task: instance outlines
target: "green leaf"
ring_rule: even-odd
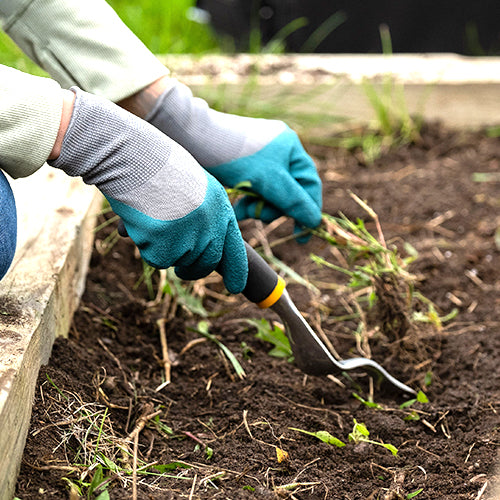
[[[404,417],[404,420],[407,421],[419,421],[420,419],[420,418],[419,414],[415,411],[411,411],[408,415]]]
[[[247,180],[239,183],[234,186],[234,189],[240,189],[238,190],[245,189],[251,189],[252,185],[253,184],[249,181]]]
[[[417,395],[417,401],[421,403],[427,403],[429,402],[428,398],[424,392],[423,391],[419,391]]]
[[[423,488],[421,488],[413,492],[408,494],[406,497],[407,500],[410,500],[415,497],[423,491]]]
[[[368,401],[364,399],[356,393],[352,392],[353,397],[354,397],[366,406],[370,408],[380,409],[384,409],[383,408],[380,404],[374,402]]]
[[[260,200],[256,203],[255,208],[255,217],[256,219],[260,219],[263,208],[264,210],[265,204],[264,200]]]
[[[152,466],[152,468],[162,474],[169,471],[172,471],[178,468],[184,469],[188,469],[192,468],[192,466],[188,464],[181,462],[174,461],[166,464],[156,464]]]
[[[377,443],[375,444],[379,444],[390,451],[394,456],[397,456],[398,450],[396,447],[390,444],[381,443]]]
[[[339,447],[343,447],[346,445],[342,441],[332,435],[327,431],[323,431],[311,432],[296,428],[290,428],[289,429],[309,435],[315,437],[320,440],[328,444],[333,445]]]
[[[117,473],[121,470],[122,470],[120,466],[119,466],[110,459],[103,454],[101,452],[99,455],[105,467],[111,471]]]
[[[204,306],[201,298],[193,295],[190,285],[185,285],[175,274],[174,270],[171,268],[167,270],[167,282],[164,289],[165,293],[169,293],[177,298],[177,303],[193,314],[202,317],[207,317],[208,313]]]
[[[160,431],[168,435],[173,435],[173,429],[162,422],[161,423],[160,416],[158,415],[154,418],[154,422]]]
[[[401,410],[409,407],[413,405],[417,400],[418,399],[412,399],[403,403],[399,406]]]
[[[425,375],[424,382],[425,386],[428,387],[431,385],[433,376],[432,372],[428,371]]]
[[[390,444],[386,444],[382,442],[368,439],[370,433],[365,425],[356,421],[356,419],[353,419],[354,423],[353,431],[349,435],[349,440],[356,443],[360,442],[364,442],[376,445],[381,446],[389,450],[393,455],[397,455],[398,451],[397,448]]]
[[[418,256],[419,255],[417,250],[409,243],[405,241],[403,246],[407,254],[416,259]]]
[[[370,433],[364,423],[357,423],[356,419],[353,419],[354,423],[353,431],[349,435],[350,440],[352,435],[352,441],[358,442],[356,441],[361,440],[362,440],[363,437],[368,437]]]
[[[274,347],[269,351],[269,355],[274,356],[272,357],[286,358],[290,361],[294,357],[290,345],[290,343],[283,330],[276,325],[272,328],[269,322],[265,318],[258,319],[245,319],[246,322],[257,329],[256,338],[272,344]]]
[[[297,283],[315,292],[319,293],[319,289],[309,281],[307,280],[279,259],[273,256],[264,256],[264,258],[278,270],[282,272],[285,276],[287,278],[291,279]]]
[[[107,489],[98,495],[95,500],[110,500],[110,496],[108,491]]]
[[[102,465],[98,465],[95,471],[91,482],[89,487],[88,494],[89,498],[97,489],[104,479],[104,477]]]

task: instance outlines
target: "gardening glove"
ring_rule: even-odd
[[[226,288],[232,293],[240,293],[245,286],[248,272],[246,252],[233,210],[223,186],[200,166],[186,150],[151,125],[104,99],[73,88],[76,98],[70,123],[63,140],[60,157],[48,163],[72,176],[81,176],[86,183],[96,185],[106,197],[115,213],[121,217],[127,232],[139,249],[142,257],[149,264],[157,268],[175,267],[176,274],[183,279],[199,279],[217,268],[223,278]]]
[[[297,134],[282,121],[251,118],[222,113],[209,108],[206,102],[193,96],[188,87],[172,79],[172,84],[158,99],[146,120],[187,149],[197,161],[227,187],[234,187],[245,181],[251,182],[250,190],[264,198],[264,203],[256,196],[245,196],[233,207],[238,219],[259,218],[268,223],[284,214],[296,220],[295,233],[307,228],[315,228],[320,224],[322,203],[321,182],[314,163],[301,144]],[[307,235],[298,241],[307,241]]]

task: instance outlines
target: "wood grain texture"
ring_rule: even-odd
[[[73,179],[45,165],[40,171],[28,178],[10,182],[15,193],[18,210],[18,245],[15,259],[8,273],[0,283],[0,471],[0,500],[12,498],[30,419],[35,385],[40,366],[48,362],[55,336],[66,335],[83,290],[92,247],[95,216],[101,208],[102,199],[96,190],[83,184],[80,179]]]

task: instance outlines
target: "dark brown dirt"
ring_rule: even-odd
[[[500,253],[497,242],[500,223],[499,182],[473,182],[474,172],[500,172],[500,140],[479,134],[457,134],[432,126],[423,131],[421,144],[399,148],[369,166],[363,165],[356,154],[335,148],[308,145],[309,152],[315,157],[324,182],[325,212],[334,215],[341,211],[350,219],[363,218],[373,233],[372,221],[349,196],[348,189],[360,196],[378,213],[386,239],[398,245],[408,241],[419,251],[419,257],[409,270],[421,277],[417,287],[445,315],[457,306],[460,314],[439,332],[426,329],[419,360],[374,336],[370,343],[373,357],[399,378],[426,392],[430,403],[399,409],[406,398],[383,387],[374,389],[374,399],[382,408],[369,408],[351,395],[355,391],[367,400],[370,388],[366,376],[341,377],[344,387],[325,377],[305,377],[292,363],[267,355],[270,345],[258,340],[244,318],[277,318],[240,298],[225,295],[217,276],[206,281],[205,308],[217,314],[209,318],[210,330],[235,354],[247,374],[243,380],[236,377],[213,341],[187,344],[201,336],[191,330],[200,319],[180,307],[165,326],[172,359],[172,383],[158,392],[154,390],[163,382],[158,321],[162,307],[152,307],[145,284],[133,289],[143,270],[130,241],[120,240],[107,255],[95,249],[83,301],[75,317],[69,339],[57,339],[50,364],[41,370],[30,430],[16,492],[19,499],[68,498],[68,483],[63,476],[76,483],[83,471],[81,455],[75,458],[76,440],[68,436],[65,447],[60,442],[84,403],[97,410],[107,408],[113,435],[125,439],[142,416],[160,409],[159,420],[173,430],[168,436],[151,420],[139,434],[139,459],[148,464],[182,462],[191,468],[175,468],[162,478],[140,475],[137,494],[140,499],[192,498],[201,499],[293,498],[298,499],[407,499],[470,499],[499,498],[494,490],[500,423]],[[341,298],[326,284],[342,279],[334,270],[328,275],[308,259],[309,253],[328,256],[331,248],[316,237],[303,247],[290,241],[272,248],[276,256],[298,273],[323,283],[320,297],[290,280],[289,292],[311,324],[322,327],[341,356],[357,355],[352,323],[334,324],[332,315],[342,313]],[[392,444],[399,449],[397,457],[381,446],[347,441],[355,420],[365,424],[374,440]],[[131,498],[133,480],[107,472],[109,496],[114,499]],[[325,430],[348,444],[341,449],[290,429]],[[260,226],[251,220],[241,224],[245,237],[254,244],[259,241]],[[268,235],[271,242],[291,232],[288,221]],[[95,242],[99,250],[110,229],[99,231]],[[412,409],[419,412],[420,420],[404,420]],[[279,462],[276,449],[287,451],[288,458]],[[430,385],[424,386],[425,374],[433,374]],[[208,458],[204,445],[214,450]]]

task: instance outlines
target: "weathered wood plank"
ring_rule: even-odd
[[[419,115],[429,121],[441,121],[445,126],[456,129],[475,128],[500,124],[500,57],[469,57],[452,54],[416,54],[374,55],[352,54],[272,55],[246,55],[232,57],[218,56],[191,57],[183,56],[165,56],[161,59],[171,70],[173,76],[190,86],[196,94],[212,103],[222,104],[225,108],[258,115],[268,113],[288,119],[298,131],[310,136],[327,135],[333,130],[371,121],[377,118],[361,82],[369,82],[383,96],[382,84],[390,80],[394,85],[392,92],[394,108],[403,112],[403,105],[413,115]]]
[[[48,361],[55,336],[67,334],[73,314],[83,291],[93,239],[93,227],[96,213],[100,210],[101,198],[94,189],[84,185],[79,179],[71,179],[61,172],[46,166],[29,178],[12,182],[18,208],[19,241],[15,259],[11,268],[0,284],[0,471],[0,499],[11,499],[14,490],[29,424],[36,381],[40,366]]]

